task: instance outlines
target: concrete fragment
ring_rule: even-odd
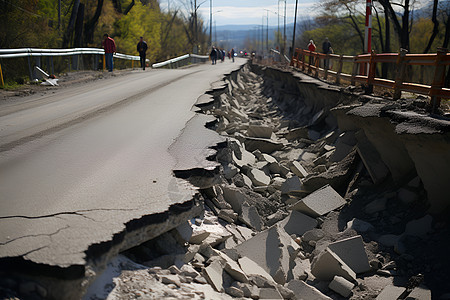
[[[290,131],[283,136],[288,140],[292,140],[301,139],[299,138],[307,139],[308,137],[308,129],[305,127],[302,127],[298,128],[294,128],[296,129],[288,130]]]
[[[179,276],[177,275],[158,275],[158,276],[163,284],[174,284],[179,287],[181,286],[181,282]]]
[[[332,299],[324,294],[314,287],[300,280],[293,280],[288,283],[286,287],[291,290],[298,296],[302,299],[327,300],[332,300]]]
[[[225,289],[225,293],[233,297],[240,298],[244,297],[245,296],[243,291],[242,290],[237,288],[233,286],[232,286]]]
[[[307,259],[302,259],[299,257],[297,257],[294,262],[295,264],[294,268],[292,268],[292,275],[288,277],[288,281],[293,280],[291,279],[298,280],[304,280],[308,278],[307,271],[311,269],[311,265],[309,260]]]
[[[266,175],[263,171],[256,169],[251,169],[247,174],[248,176],[251,180],[254,186],[265,186],[269,185],[271,180],[269,176]]]
[[[347,223],[347,229],[353,229],[359,233],[363,233],[365,232],[374,230],[374,227],[370,223],[363,221],[359,219],[353,218],[352,220]]]
[[[357,140],[357,151],[363,162],[373,182],[376,184],[384,180],[389,173],[389,169],[387,167],[384,163],[376,149],[365,135],[363,130],[356,132],[355,136]]]
[[[244,297],[248,298],[257,299],[258,299],[259,295],[259,288],[253,285],[244,283],[236,282],[232,285],[239,289],[244,293]]]
[[[401,235],[400,235],[386,234],[388,235],[383,235],[378,238],[378,242],[387,247],[393,247],[397,244],[401,237]]]
[[[302,235],[302,240],[305,242],[315,241],[319,241],[321,239],[325,236],[325,232],[321,229],[314,228],[306,232]]]
[[[244,182],[244,183],[247,187],[251,188],[253,184],[252,180],[247,176],[248,175],[243,174],[242,175]]]
[[[271,182],[270,186],[271,186],[278,190],[282,190],[281,189],[283,185],[286,180],[287,179],[284,179],[280,177],[274,177]]]
[[[269,163],[278,163],[278,161],[272,156],[268,154],[264,153],[262,153],[261,156],[262,160],[263,160]]]
[[[239,216],[239,220],[240,220],[245,224],[253,228],[258,231],[262,230],[263,223],[259,214],[255,206],[250,206],[246,204],[245,203],[242,207],[241,215]]]
[[[241,256],[248,257],[260,266],[273,277],[276,282],[281,284],[285,284],[290,268],[290,263],[297,255],[300,250],[300,248],[284,230],[279,224],[275,224],[275,225],[259,233],[250,239],[237,246],[236,249]]]
[[[345,263],[357,274],[366,272],[371,270],[369,263],[367,254],[366,254],[362,237],[360,235],[342,240],[329,244],[328,248],[338,255],[341,260]]]
[[[431,299],[432,293],[431,295],[431,290],[426,287],[422,285],[413,289],[411,293],[406,297],[406,300],[431,300],[432,298]]]
[[[247,137],[244,142],[246,147],[249,151],[259,150],[263,153],[270,154],[276,151],[283,149],[284,146],[283,143],[277,142],[273,140],[270,139],[258,138]]]
[[[244,256],[238,260],[238,262],[240,266],[243,271],[248,277],[257,275],[262,277],[271,282],[275,282],[271,275],[255,262],[249,258]]]
[[[327,167],[324,165],[319,165],[315,166],[312,170],[312,173],[323,173],[327,171]]]
[[[193,267],[187,264],[184,264],[180,269],[180,274],[187,277],[191,277],[194,278],[200,275]]]
[[[355,285],[351,282],[342,277],[339,276],[335,276],[329,285],[329,288],[344,297],[349,297],[351,293],[353,288]]]
[[[297,176],[292,177],[287,179],[286,180],[281,187],[281,193],[284,194],[289,194],[297,192],[303,192],[304,190],[303,185],[299,177]]]
[[[383,197],[384,198],[379,198],[371,202],[364,207],[364,212],[371,215],[377,212],[382,211],[386,209],[386,205],[387,199]]]
[[[199,230],[201,231],[193,231],[193,233],[189,241],[189,243],[194,244],[201,244],[210,234],[211,233],[204,230]]]
[[[238,215],[233,210],[229,209],[221,209],[218,215],[218,217],[230,223],[233,223],[237,221]]]
[[[297,176],[301,178],[304,178],[308,176],[308,174],[307,172],[301,164],[297,161],[293,161],[290,166],[290,170]]]
[[[255,232],[252,230],[246,227],[237,225],[236,228],[240,233],[245,240],[247,240],[251,238],[255,235]]]
[[[309,195],[290,207],[290,209],[302,212],[310,216],[315,218],[321,216],[330,212],[346,204],[346,202],[331,186],[327,185]]]
[[[277,289],[269,288],[261,288],[260,291],[259,295],[259,299],[283,299],[283,298]]]
[[[270,139],[272,135],[273,131],[273,129],[272,128],[268,126],[256,125],[250,125],[247,130],[247,134],[249,137],[264,138]]]
[[[205,268],[203,273],[205,278],[212,287],[218,292],[224,292],[223,281],[223,267],[219,261],[213,261],[209,266]]]
[[[225,178],[230,180],[231,179],[237,174],[238,174],[239,170],[235,166],[230,164],[231,165],[225,165],[223,168],[223,173]]]
[[[241,151],[241,155],[239,158],[237,155],[233,150],[232,157],[232,159],[236,166],[237,166],[240,168],[247,165],[253,165],[256,161],[256,159],[254,155],[248,151],[242,148],[240,151]]]
[[[402,287],[392,286],[394,285],[387,285],[377,297],[376,300],[395,300],[399,298],[406,290],[406,288]]]
[[[277,288],[278,292],[279,292],[283,299],[291,299],[295,297],[295,293],[291,290],[287,288],[282,285],[278,285]]]
[[[229,186],[223,185],[225,186],[222,186],[224,200],[229,203],[235,212],[239,214],[242,212],[242,205],[244,204],[245,200],[245,196],[239,189]]]
[[[419,195],[416,193],[408,189],[404,188],[400,188],[398,191],[397,197],[402,203],[406,204],[410,204],[418,200],[419,200]]]
[[[175,234],[175,238],[182,244],[189,242],[193,232],[193,230],[189,222],[185,222],[175,228],[174,232]]]
[[[279,210],[277,212],[273,214],[268,216],[267,219],[267,224],[269,227],[280,221],[284,218],[284,214],[283,211]]]
[[[345,278],[350,281],[356,281],[356,273],[336,254],[331,250],[327,248],[317,256],[314,259],[311,265],[311,272],[317,279],[326,281],[330,281],[337,275]]]
[[[432,230],[432,223],[433,219],[431,215],[427,215],[419,219],[410,221],[406,224],[405,233],[405,234],[413,236],[422,237],[422,238],[426,236],[426,234]]]
[[[288,234],[290,235],[294,234],[298,236],[302,236],[305,232],[311,230],[317,226],[317,220],[310,217],[300,212],[296,211],[291,211],[288,217],[281,221],[281,225]]]

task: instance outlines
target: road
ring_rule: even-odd
[[[17,103],[0,105],[0,258],[22,257],[35,263],[65,268],[86,263],[86,251],[92,245],[111,241],[114,235],[123,231],[128,222],[153,214],[167,211],[170,205],[183,202],[192,197],[195,188],[184,182],[179,183],[173,176],[173,169],[181,159],[190,158],[192,167],[213,167],[212,163],[204,160],[209,152],[208,147],[218,142],[220,138],[203,127],[206,118],[195,114],[192,110],[195,101],[217,81],[247,61],[239,58],[235,64],[227,62],[213,66],[206,64],[178,70],[163,70],[135,71],[130,74],[92,82],[80,86],[68,87],[46,95],[26,99]]]

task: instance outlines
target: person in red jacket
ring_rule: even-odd
[[[105,33],[103,37],[102,46],[104,48],[105,52],[105,59],[107,68],[109,72],[113,72],[113,56],[116,52],[116,46],[115,41],[111,38],[110,38],[108,34]]]
[[[314,40],[310,40],[309,45],[308,43],[308,47],[307,45],[309,51],[314,52],[316,51],[316,46],[313,41]],[[309,58],[309,63],[310,65],[314,64],[314,59],[312,55],[310,55]]]

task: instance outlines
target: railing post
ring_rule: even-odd
[[[303,49],[301,49],[302,65],[302,71],[305,71],[305,62],[306,58],[304,57],[306,57],[305,53]]]
[[[437,53],[435,63],[435,70],[433,82],[430,90],[431,102],[432,109],[432,113],[436,112],[440,105],[441,98],[437,95],[441,91],[445,81],[445,72],[446,66],[441,63],[444,57],[447,55],[448,49],[439,47],[437,50]]]
[[[103,68],[103,72],[106,68],[106,66],[105,53],[103,56],[103,62],[102,60]]]
[[[373,85],[376,72],[376,54],[374,50],[373,51],[372,49],[371,54],[369,61],[369,66],[367,82],[367,88],[366,92],[369,94],[373,93]]]
[[[393,100],[397,100],[401,98],[402,84],[403,84],[404,76],[406,68],[405,60],[406,54],[409,52],[405,49],[400,49],[397,60],[396,65],[396,69],[397,69],[394,86],[394,91]]]
[[[327,53],[325,58],[324,61],[324,79],[327,80],[328,72],[329,58],[329,54]]]
[[[1,64],[0,65],[0,75],[1,81],[1,85],[4,89],[4,80],[2,71]]]
[[[356,75],[358,71],[358,65],[357,60],[358,56],[355,56],[353,59],[353,66],[351,78],[351,85],[355,86],[356,83],[355,78]]]
[[[339,58],[338,71],[337,69],[336,80],[336,84],[340,84],[340,80],[343,66],[343,54],[341,54]]]
[[[320,57],[319,53],[317,53],[313,56],[315,56],[315,73],[314,77],[317,78],[318,78],[319,74],[320,62]]]

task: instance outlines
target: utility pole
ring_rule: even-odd
[[[266,50],[267,48],[268,54],[270,52],[268,44],[269,44],[269,12],[267,9],[267,23],[266,38],[267,39],[266,42]]]
[[[278,20],[277,39],[277,44],[279,49],[278,50],[282,49],[281,48],[280,35],[281,34],[280,29],[280,1],[282,0],[279,0],[278,3],[278,10],[277,14]]]
[[[60,29],[61,25],[61,0],[58,0],[58,29]]]
[[[287,39],[286,34],[286,0],[284,0],[285,7],[284,8],[284,29],[283,46],[283,55],[285,54],[286,44],[286,37]]]
[[[209,43],[212,48],[212,0],[210,0],[210,41]]]
[[[294,46],[295,48],[295,40],[296,28],[297,14],[298,0],[296,0],[295,10],[294,25],[293,33],[292,46],[292,57],[294,54],[295,50]]]
[[[365,33],[364,52],[367,53],[371,53],[371,47],[372,27],[372,0],[366,0],[366,12],[365,29]]]

